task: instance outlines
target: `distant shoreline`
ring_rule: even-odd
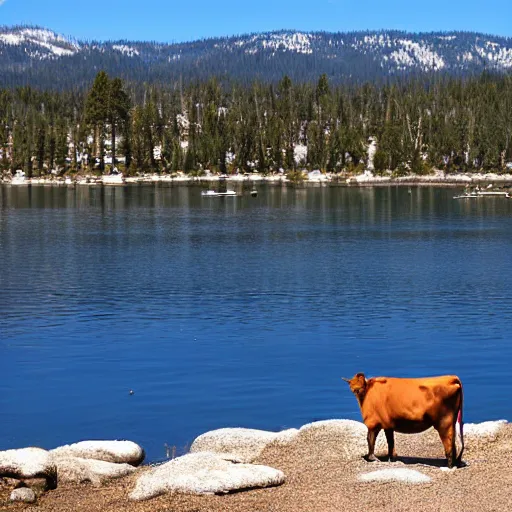
[[[254,185],[259,183],[270,184],[314,185],[357,187],[380,186],[424,186],[451,187],[474,186],[493,183],[495,186],[512,187],[512,174],[478,173],[462,173],[446,174],[441,170],[429,175],[410,175],[397,177],[373,175],[369,170],[362,174],[353,176],[334,174],[318,174],[312,177],[305,174],[305,179],[295,180],[290,180],[284,174],[262,175],[258,173],[230,175],[223,177],[218,175],[190,176],[180,173],[176,175],[164,174],[145,174],[112,180],[110,175],[97,176],[92,174],[71,176],[56,176],[25,178],[21,181],[4,177],[0,183],[15,186],[37,185],[52,186],[119,186],[133,184],[151,184],[158,183],[210,185],[223,181],[232,185],[247,183]]]

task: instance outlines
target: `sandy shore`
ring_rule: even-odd
[[[335,438],[303,438],[300,443],[285,446],[272,444],[266,447],[255,462],[278,468],[286,474],[287,480],[282,486],[219,496],[165,495],[145,502],[132,502],[126,498],[134,486],[135,478],[148,469],[143,467],[134,474],[101,487],[86,485],[63,485],[41,497],[35,506],[8,504],[8,498],[11,487],[0,483],[0,510],[74,511],[101,512],[133,511],[214,512],[228,511],[239,512],[334,512],[358,510],[366,512],[381,511],[457,511],[504,511],[509,509],[512,503],[512,425],[507,424],[496,437],[466,438],[465,468],[447,471],[438,435],[432,430],[420,435],[397,435],[397,450],[401,461],[368,463],[358,456],[348,460],[340,460],[339,443]],[[375,470],[390,467],[414,469],[430,477],[432,482],[420,484],[400,483],[368,483],[359,481],[359,475]]]
[[[387,186],[391,185],[418,186],[443,186],[452,187],[493,183],[496,186],[512,186],[512,174],[478,173],[464,173],[446,174],[442,171],[437,171],[429,175],[413,175],[394,177],[390,175],[378,176],[366,171],[362,174],[353,176],[342,174],[310,174],[304,173],[304,180],[299,183],[306,184],[349,186]],[[225,178],[215,175],[192,177],[179,173],[177,175],[161,174],[148,174],[136,176],[129,176],[121,179],[116,183],[95,175],[71,175],[67,177],[57,177],[53,176],[26,178],[20,183],[5,177],[1,179],[0,183],[15,185],[37,185],[64,186],[87,185],[102,185],[113,186],[127,184],[160,183],[215,185],[221,179],[232,185],[239,183],[252,183],[285,184],[290,182],[284,174],[264,175],[257,173],[230,175]]]

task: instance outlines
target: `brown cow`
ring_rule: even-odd
[[[412,379],[402,378],[379,377],[366,379],[364,373],[358,373],[351,379],[342,379],[348,382],[359,403],[363,420],[368,429],[368,451],[367,460],[372,461],[377,460],[374,454],[375,441],[380,430],[384,430],[388,445],[388,455],[390,460],[397,458],[394,446],[394,431],[409,434],[422,432],[433,426],[439,434],[443,444],[449,467],[460,466],[464,449],[462,415],[463,395],[462,384],[458,376],[444,376]],[[461,443],[461,452],[457,457],[455,443],[457,422],[459,422]]]

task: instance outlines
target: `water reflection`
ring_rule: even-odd
[[[201,187],[160,184],[117,187],[89,186],[63,187],[0,187],[0,259],[3,268],[0,295],[0,406],[7,421],[0,423],[1,449],[36,444],[49,447],[83,438],[131,438],[144,444],[151,459],[159,459],[164,443],[183,445],[204,430],[232,425],[271,429],[300,425],[315,418],[359,417],[352,398],[340,385],[339,377],[363,370],[369,374],[423,375],[427,373],[459,373],[465,382],[468,422],[507,416],[506,387],[502,399],[489,401],[493,383],[484,377],[490,372],[506,384],[512,348],[510,341],[512,278],[509,271],[512,251],[512,200],[489,198],[468,202],[452,200],[454,189],[382,187],[288,187],[259,184],[257,198],[246,193],[236,198],[202,198]]]

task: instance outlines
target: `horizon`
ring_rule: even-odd
[[[430,5],[412,8],[407,0],[369,0],[362,5],[347,5],[346,0],[321,0],[312,11],[310,4],[304,0],[283,0],[276,2],[261,0],[257,5],[247,4],[241,6],[234,0],[220,0],[214,5],[202,0],[184,5],[174,5],[157,0],[146,0],[143,10],[134,0],[125,1],[113,0],[106,6],[99,0],[88,0],[91,22],[84,22],[82,18],[78,19],[65,0],[49,0],[43,4],[34,0],[0,0],[0,25],[5,27],[22,26],[35,26],[51,30],[63,36],[82,41],[148,41],[167,44],[182,43],[205,39],[233,37],[264,32],[293,31],[306,33],[323,32],[335,33],[395,31],[412,33],[469,32],[499,37],[512,38],[512,28],[507,21],[512,14],[512,6],[508,0],[489,0],[483,10],[476,0],[455,0],[448,5],[444,0],[431,0]]]
[[[81,38],[69,33],[64,33],[54,29],[53,27],[27,23],[23,24],[0,25],[0,30],[28,29],[35,30],[47,30],[70,41],[76,41],[88,43],[104,43],[124,41],[135,43],[152,43],[166,45],[194,43],[194,42],[215,39],[230,39],[266,33],[272,34],[283,33],[314,34],[353,34],[376,33],[400,33],[412,35],[451,34],[475,34],[489,37],[493,37],[507,39],[512,39],[512,35],[508,36],[494,33],[489,33],[481,31],[452,29],[448,30],[436,30],[414,31],[402,29],[390,28],[361,29],[355,30],[306,30],[294,28],[285,28],[248,32],[228,33],[219,35],[199,37],[199,38],[180,41],[162,41],[151,39],[131,39],[127,38],[113,39],[93,39]],[[0,8],[2,4],[2,0],[0,0]]]

